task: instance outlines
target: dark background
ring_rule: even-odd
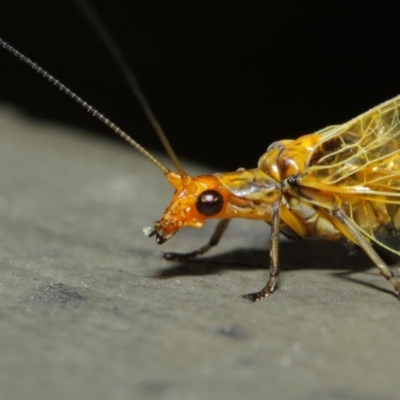
[[[124,54],[133,67],[154,110],[168,134],[179,156],[209,164],[217,170],[233,170],[239,167],[255,167],[258,159],[272,141],[285,138],[294,138],[332,124],[341,123],[400,93],[399,28],[398,8],[381,2],[368,9],[368,4],[331,1],[246,1],[237,6],[230,3],[181,2],[148,0],[131,2],[99,1],[92,2],[114,35]],[[115,65],[72,1],[15,1],[1,5],[0,36],[54,75],[150,149],[161,149],[155,136]],[[101,131],[109,141],[114,136],[70,100],[20,62],[1,49],[0,54],[0,101],[15,104],[35,118],[49,118],[92,131]]]

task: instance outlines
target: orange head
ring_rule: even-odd
[[[187,175],[182,175],[175,172],[168,172],[167,177],[168,180],[176,190],[170,205],[166,210],[161,220],[157,221],[150,236],[156,235],[157,244],[162,244],[173,236],[180,228],[188,226],[189,227],[199,228],[203,227],[205,220],[211,218],[224,218],[224,207],[226,204],[227,190],[223,188],[219,180],[214,175],[204,175],[193,178]]]

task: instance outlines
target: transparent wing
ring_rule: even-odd
[[[360,193],[368,193],[368,197],[385,195],[391,197],[394,203],[400,203],[400,121],[399,117],[400,103],[400,96],[378,106],[342,125],[326,128],[318,132],[321,136],[321,140],[312,152],[307,163],[306,171],[309,175],[317,180],[323,186],[328,185],[342,192],[362,194]]]
[[[321,135],[321,140],[313,150],[307,162],[304,176],[300,185],[336,194],[341,200],[346,213],[355,223],[363,234],[384,248],[400,255],[400,100],[399,96],[378,106],[342,125],[326,128],[316,133]]]

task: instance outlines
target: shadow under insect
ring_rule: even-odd
[[[331,276],[373,288],[380,291],[393,294],[391,290],[382,287],[378,272],[371,261],[360,248],[346,243],[314,240],[301,240],[291,241],[285,240],[280,242],[280,271],[283,276],[289,271],[312,270],[326,270]],[[269,250],[241,248],[213,256],[202,256],[182,261],[171,261],[171,264],[157,271],[153,278],[164,279],[186,276],[201,276],[217,274],[226,271],[236,271],[263,270],[267,273],[269,272]],[[370,273],[377,276],[376,284],[365,281],[362,276],[358,277],[353,274],[367,271],[371,269]],[[397,260],[387,257],[383,254],[384,260],[393,265]]]
[[[305,241],[299,240],[294,242],[285,241],[280,244],[280,260],[281,272],[305,269],[325,270],[326,269],[330,270],[345,269],[353,272],[358,271],[364,271],[371,268],[371,262],[363,253],[359,248],[349,248],[338,243],[318,241]],[[242,271],[263,269],[268,271],[269,261],[269,251],[261,249],[241,248],[213,256],[202,256],[190,259],[179,261],[171,261],[170,265],[158,271],[156,277],[163,278],[170,278],[187,275],[189,276],[215,274],[225,270],[238,270]]]

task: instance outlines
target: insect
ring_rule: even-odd
[[[131,76],[131,85],[174,165],[177,171],[170,170],[133,139],[112,122],[39,66],[0,38],[0,45],[27,64],[60,89],[139,151],[161,170],[175,190],[172,200],[162,216],[148,232],[148,237],[155,237],[159,245],[172,238],[183,227],[202,228],[208,219],[221,219],[207,244],[188,254],[165,253],[164,258],[171,260],[185,260],[205,253],[218,244],[231,219],[242,218],[266,221],[271,227],[270,252],[270,276],[265,286],[260,291],[243,296],[252,301],[258,301],[274,292],[279,274],[279,236],[281,232],[293,237],[308,238],[319,238],[334,241],[344,238],[362,248],[393,287],[396,294],[400,297],[400,282],[371,245],[376,244],[400,256],[400,95],[341,125],[332,126],[294,140],[282,140],[271,144],[258,161],[258,167],[250,170],[240,169],[234,172],[191,177],[184,170],[136,82],[135,77]]]

